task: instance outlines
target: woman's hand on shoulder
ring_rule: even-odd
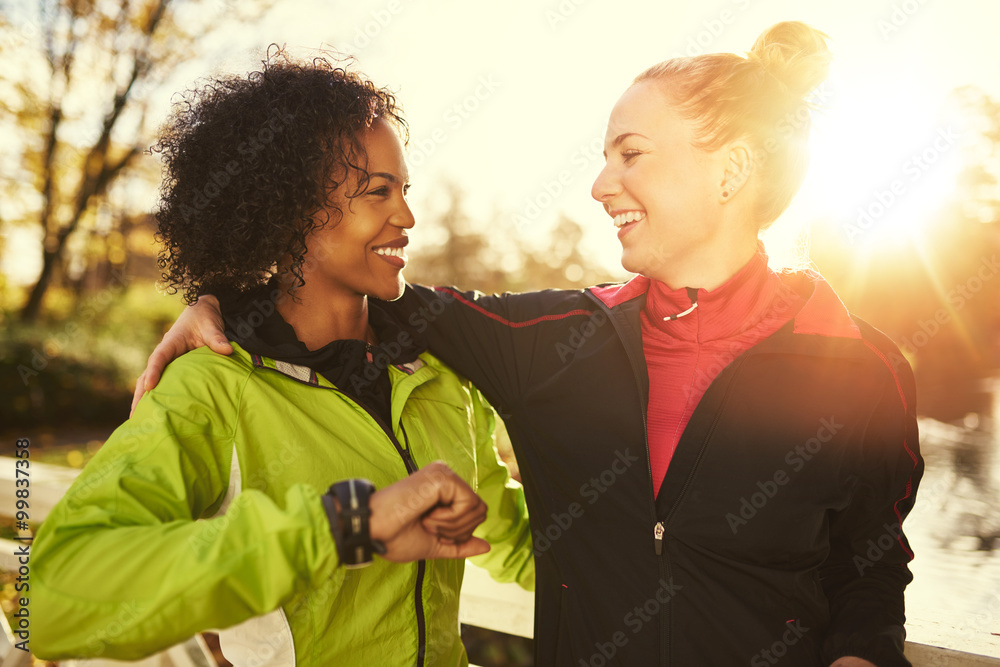
[[[224,325],[218,299],[211,295],[204,295],[195,303],[185,309],[168,331],[149,357],[146,368],[137,380],[130,413],[134,411],[142,395],[156,386],[166,366],[172,361],[187,352],[208,345],[214,352],[225,355],[232,354],[233,350],[224,333]]]

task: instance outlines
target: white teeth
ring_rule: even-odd
[[[374,249],[373,249],[375,253],[383,256],[388,255],[400,258],[405,260],[405,250],[401,247],[379,247]]]
[[[627,224],[644,219],[646,213],[639,211],[627,211],[629,212],[617,214],[614,218],[614,225],[619,228],[620,228]]]

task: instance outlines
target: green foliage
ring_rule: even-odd
[[[7,428],[66,426],[119,423],[127,418],[134,381],[144,367],[146,358],[182,307],[180,300],[159,295],[153,286],[136,284],[128,288],[113,286],[87,297],[76,299],[64,292],[54,292],[49,308],[37,324],[13,325],[16,316],[9,311],[0,312],[4,326],[0,334],[0,387],[7,400],[0,403],[0,422]]]

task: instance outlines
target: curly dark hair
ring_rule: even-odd
[[[266,281],[285,257],[292,258],[287,270],[295,276],[289,291],[304,284],[305,239],[314,229],[339,222],[343,213],[332,200],[331,193],[353,173],[358,175],[358,188],[347,197],[359,196],[368,186],[367,157],[358,139],[359,132],[380,118],[389,122],[407,139],[407,125],[392,93],[324,57],[300,63],[272,46],[260,70],[246,76],[224,75],[211,78],[180,94],[152,152],[161,153],[164,164],[159,206],[154,214],[158,223],[156,239],[164,244],[157,261],[168,292],[183,291],[187,304],[207,293],[245,292]]]

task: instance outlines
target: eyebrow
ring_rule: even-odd
[[[612,147],[616,147],[622,143],[626,139],[631,136],[637,136],[649,140],[645,136],[635,132],[630,132],[619,135],[614,139],[612,143]]]
[[[400,182],[400,178],[393,174],[385,172],[375,172],[369,174],[369,179],[372,179],[380,177],[386,180],[391,184],[395,184]]]
[[[615,148],[628,138],[632,136],[636,136],[648,140],[648,137],[635,132],[628,132],[619,135],[613,140],[611,146]],[[607,150],[603,151],[603,156],[607,159]]]

